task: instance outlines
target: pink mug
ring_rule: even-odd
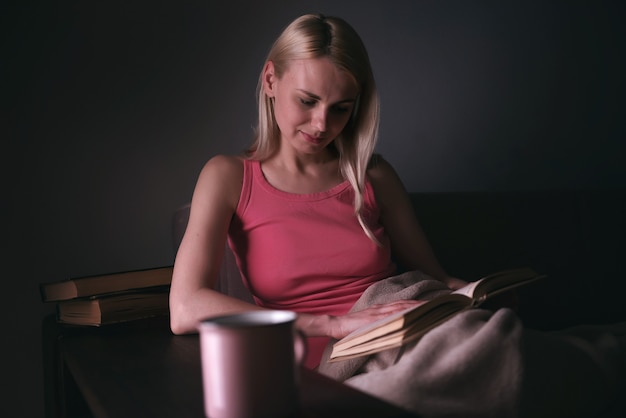
[[[212,418],[267,418],[295,417],[299,406],[298,385],[299,369],[304,359],[305,351],[304,337],[295,328],[296,313],[290,311],[270,310],[260,310],[203,319],[198,326],[200,340],[205,416]]]

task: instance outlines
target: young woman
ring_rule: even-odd
[[[253,144],[245,156],[215,156],[208,161],[199,176],[192,200],[189,222],[176,258],[170,296],[172,331],[177,334],[195,332],[198,320],[208,316],[262,308],[294,310],[299,313],[298,326],[309,338],[307,366],[316,367],[328,337],[341,338],[360,326],[417,303],[406,301],[371,308],[358,313],[346,314],[369,284],[397,273],[390,253],[407,268],[419,269],[453,289],[466,283],[448,276],[437,261],[417,221],[403,185],[391,166],[379,156],[373,157],[379,121],[379,103],[374,79],[367,52],[358,34],[342,19],[311,14],[298,18],[286,28],[271,48],[258,82],[259,121]],[[227,238],[235,254],[245,282],[255,298],[255,306],[213,291]]]
[[[293,21],[276,40],[267,58],[258,82],[259,119],[255,140],[245,156],[215,156],[208,161],[201,172],[194,192],[188,225],[177,254],[170,293],[171,330],[176,334],[196,332],[198,321],[205,317],[256,309],[283,309],[298,312],[297,326],[309,337],[307,367],[317,368],[329,337],[341,338],[362,325],[421,302],[403,300],[351,310],[365,290],[396,274],[395,259],[408,269],[419,270],[432,278],[429,282],[443,292],[463,286],[466,282],[449,276],[438,263],[414,213],[404,187],[391,166],[379,156],[373,155],[378,129],[379,103],[367,52],[355,31],[343,19],[307,14]],[[527,331],[509,308],[492,312],[474,308],[437,327],[411,348],[403,348],[403,354],[377,357],[370,368],[365,363],[358,374],[338,377],[323,362],[320,371],[425,416],[540,416],[587,417],[607,406],[624,380],[626,323],[606,330],[599,328],[573,330],[559,334]],[[233,251],[245,283],[255,298],[253,305],[214,291],[226,241]]]

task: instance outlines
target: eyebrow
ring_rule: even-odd
[[[295,89],[305,94],[311,98],[317,100],[322,100],[320,99],[322,98],[315,94],[305,90],[301,89]],[[356,102],[356,98],[354,99],[347,99],[341,100],[335,103],[335,104],[346,103],[352,103]]]

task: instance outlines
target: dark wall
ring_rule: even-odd
[[[117,1],[100,2],[22,2],[2,6],[2,174],[8,196],[1,201],[6,235],[3,316],[8,319],[8,338],[18,349],[3,376],[14,376],[3,405],[17,403],[27,417],[42,415],[39,322],[52,309],[40,302],[37,283],[75,276],[172,264],[174,257],[171,241],[170,220],[172,212],[190,199],[195,179],[203,163],[215,153],[237,153],[250,141],[255,115],[255,89],[257,76],[270,43],[288,21],[302,13],[316,10],[345,17],[360,32],[368,46],[383,101],[380,151],[394,164],[410,191],[443,191],[607,188],[626,187],[625,148],[625,54],[624,6],[617,1],[568,2],[564,1],[318,1],[305,2]]]

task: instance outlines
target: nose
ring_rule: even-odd
[[[321,106],[313,112],[311,123],[312,127],[319,133],[325,132],[327,127],[328,111]]]

